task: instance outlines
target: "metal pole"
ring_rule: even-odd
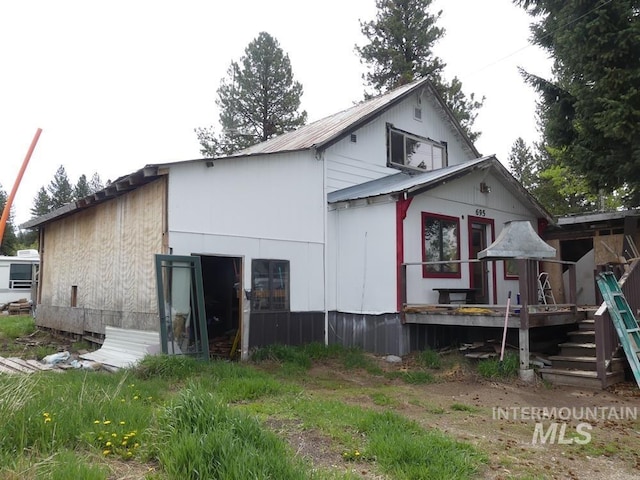
[[[506,341],[508,322],[509,313],[510,307],[511,295],[511,291],[509,291],[508,294],[507,304],[506,308],[504,325],[502,343],[501,347],[500,362],[504,361],[503,360]]]
[[[27,153],[11,192],[7,199],[2,215],[0,218],[0,244],[1,246],[5,230],[6,224],[8,220],[12,204],[19,185],[36,145],[43,129],[38,128]]]

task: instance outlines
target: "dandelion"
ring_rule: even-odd
[[[49,417],[46,417],[44,420],[45,423],[51,422],[53,420]]]
[[[125,403],[126,401],[125,397],[124,399],[123,397],[121,400],[122,403]]]
[[[139,398],[138,394],[137,396],[136,394],[133,398],[134,400],[138,400]]]
[[[107,441],[109,442],[106,442],[106,446],[108,447],[112,446],[112,442],[111,441]]]
[[[105,425],[107,425],[111,424],[111,421],[110,420],[106,420],[102,423]]]
[[[117,438],[117,434],[116,433],[112,433],[111,436],[115,438],[116,436]]]
[[[92,423],[96,424],[100,424],[101,423],[100,420],[96,420]]]
[[[105,456],[110,454],[111,452],[111,451],[107,449],[103,451],[103,455],[105,455]]]
[[[121,425],[125,425],[125,421],[120,421],[119,424]]]

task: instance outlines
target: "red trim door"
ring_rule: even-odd
[[[469,264],[470,272],[470,287],[476,289],[476,302],[482,304],[487,304],[491,303],[490,298],[492,297],[495,304],[496,289],[495,265],[489,270],[489,262],[473,262]],[[495,238],[494,220],[481,217],[469,216],[468,221],[469,249],[469,260],[477,259],[478,252],[484,250]]]

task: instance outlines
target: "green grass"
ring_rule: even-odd
[[[450,408],[455,411],[472,412],[477,412],[480,410],[476,407],[459,403],[453,403]]]
[[[384,375],[388,378],[395,379],[399,379],[406,383],[415,385],[428,384],[436,382],[436,379],[431,373],[423,371],[396,371],[394,372],[389,372]]]
[[[127,463],[141,471],[154,470],[147,480],[220,478],[231,479],[352,479],[358,477],[347,468],[312,466],[298,456],[282,434],[278,434],[268,426],[274,422],[292,426],[294,438],[312,430],[314,438],[324,438],[337,457],[331,462],[354,463],[354,467],[392,478],[472,478],[486,458],[469,444],[458,442],[435,430],[426,429],[390,410],[396,403],[392,390],[368,390],[374,409],[317,396],[305,391],[303,378],[283,379],[253,365],[221,361],[201,362],[189,357],[158,356],[144,359],[137,368],[113,374],[72,370],[63,374],[41,373],[25,376],[0,376],[0,416],[3,430],[0,439],[0,479],[53,479],[80,478],[92,480],[116,478],[113,468]],[[330,359],[339,363],[365,357],[360,351],[345,349],[319,349],[315,346],[292,353],[285,351],[286,363],[299,364],[299,354],[320,362]],[[356,369],[364,368],[368,359],[355,361]]]
[[[418,352],[417,359],[419,363],[427,368],[434,369],[439,369],[442,365],[442,361],[440,355],[436,351],[429,349]]]
[[[31,334],[35,331],[35,323],[33,317],[29,316],[0,316],[0,338],[14,339]]]
[[[497,357],[495,358],[485,359],[480,361],[477,366],[477,371],[482,377],[491,379],[502,378],[512,378],[517,376],[519,368],[519,358],[517,354],[513,353],[506,353],[502,362]]]
[[[272,361],[279,362],[285,373],[292,375],[301,374],[310,369],[314,362],[321,362],[326,359],[339,360],[344,368],[348,370],[361,369],[373,375],[382,375],[382,370],[361,349],[352,347],[344,347],[340,345],[334,345],[326,346],[320,343],[313,343],[300,346],[288,346],[276,344],[258,349],[252,353],[251,360],[255,362]]]

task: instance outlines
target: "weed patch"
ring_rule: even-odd
[[[519,365],[519,357],[514,353],[507,353],[504,357],[502,362],[497,358],[482,359],[477,366],[478,373],[483,377],[488,379],[503,378],[511,378],[517,376]]]

